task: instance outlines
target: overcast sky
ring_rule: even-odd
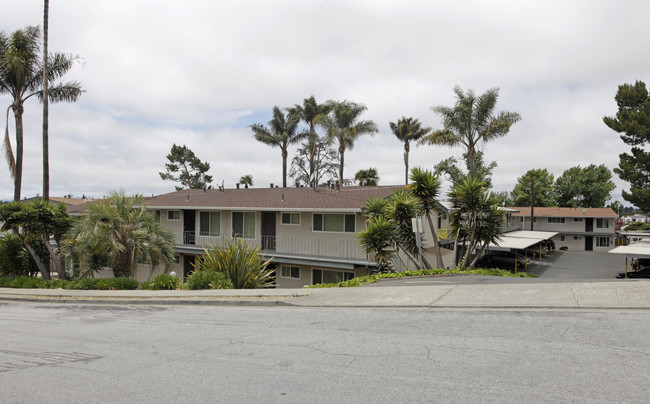
[[[493,177],[494,191],[512,190],[517,178],[531,168],[548,168],[556,177],[574,165],[604,164],[611,169],[617,166],[619,154],[630,149],[602,122],[602,116],[616,114],[614,98],[618,85],[647,79],[650,60],[645,32],[650,14],[650,1],[490,1],[276,0],[272,1],[58,0],[50,2],[50,50],[79,54],[80,60],[65,78],[80,81],[86,91],[76,103],[50,105],[51,196],[101,196],[114,189],[147,195],[174,191],[174,183],[159,178],[172,144],[185,144],[210,164],[214,183],[232,187],[243,174],[252,174],[256,188],[281,183],[281,152],[255,141],[248,125],[269,122],[273,106],[289,107],[314,94],[318,102],[347,99],[368,106],[362,118],[376,121],[380,133],[360,138],[346,156],[346,178],[363,168],[377,167],[383,185],[403,183],[402,145],[391,132],[388,123],[409,115],[438,130],[443,126],[431,106],[454,104],[454,85],[480,93],[496,86],[501,90],[496,110],[519,112],[523,119],[504,137],[484,146],[485,159],[499,163]],[[42,192],[42,106],[33,98],[25,104],[25,157],[22,195],[29,197]],[[3,0],[0,12],[0,31],[9,34],[28,25],[42,25],[43,0]],[[412,147],[411,166],[431,167],[447,157],[463,155],[461,148]],[[13,198],[13,185],[5,160],[0,163],[0,200]],[[613,194],[615,200],[628,185],[614,176],[617,187]],[[11,98],[2,94],[0,104],[5,112]],[[14,120],[10,117],[10,135],[14,139]]]

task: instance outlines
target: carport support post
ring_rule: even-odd
[[[628,257],[626,257],[625,264],[625,277],[627,280],[628,276]]]

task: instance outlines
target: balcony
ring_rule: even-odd
[[[367,261],[373,259],[365,253],[356,240],[338,240],[315,238],[262,236],[261,239],[242,239],[251,248],[258,248],[267,255],[271,255],[322,259],[327,258],[348,262]],[[182,235],[176,233],[176,240],[182,241],[178,245],[204,248],[211,247],[223,247],[227,242],[231,241],[232,237],[221,237],[201,235],[193,231],[183,231]]]

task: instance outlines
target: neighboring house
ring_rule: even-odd
[[[618,216],[611,208],[575,208],[553,207],[534,207],[533,227],[535,231],[559,232],[553,239],[557,248],[565,247],[570,251],[591,251],[606,252],[615,246],[615,222]],[[530,207],[510,207],[508,229],[519,225],[521,230],[530,230],[531,212]]]
[[[152,197],[147,200],[147,207],[159,212],[161,223],[176,235],[177,262],[172,270],[180,276],[186,276],[193,271],[193,262],[206,248],[222,246],[234,237],[241,237],[252,247],[258,247],[264,259],[270,259],[275,270],[277,287],[299,287],[319,283],[338,282],[371,273],[376,266],[372,256],[365,253],[358,241],[357,233],[365,230],[367,218],[363,211],[366,201],[372,198],[387,198],[403,186],[377,186],[373,187],[345,187],[338,189],[325,187],[311,188],[272,188],[184,190]],[[439,227],[447,227],[446,215],[440,216]],[[435,256],[428,253],[427,258],[435,265]]]
[[[626,216],[624,219],[626,224],[639,222],[642,223],[648,223],[648,218],[646,214],[635,214],[630,216]]]

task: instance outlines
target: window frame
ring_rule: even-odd
[[[563,217],[548,217],[547,219],[547,223],[552,224],[564,224],[565,222],[565,218]]]
[[[599,229],[606,229],[610,228],[610,219],[608,218],[596,218],[596,225],[595,227]],[[606,226],[603,226],[603,224],[606,224]],[[600,226],[599,224],[600,222]]]
[[[181,210],[168,210],[167,213],[167,220],[170,221],[180,221],[181,219]],[[171,214],[175,212],[179,213],[177,219],[175,216],[177,215],[173,215]]]
[[[232,211],[231,214],[231,233],[233,238],[240,238],[250,240],[255,240],[257,235],[257,217],[256,212],[248,211]],[[246,221],[245,220],[246,214],[252,214],[253,220],[253,237],[246,237],[246,234],[237,235],[235,232],[234,226],[235,222],[235,214],[239,214],[242,213],[242,230],[245,230],[245,225]]]
[[[321,273],[321,283],[323,282],[323,278],[324,272],[333,272],[342,273],[342,278],[341,276],[342,281],[346,281],[352,279],[356,277],[356,273],[354,271],[338,270],[318,268],[312,268],[311,273],[311,284],[314,285],[318,283],[314,283],[314,271],[320,271]]]
[[[583,222],[583,218],[573,218],[573,221],[576,222]]]
[[[300,280],[301,278],[301,273],[300,268],[299,266],[283,265],[282,264],[280,271],[280,278],[289,279]],[[298,275],[297,277],[292,276],[293,274],[293,270],[296,270]],[[289,270],[288,276],[286,275],[285,274],[285,269]]]
[[[221,224],[222,224],[221,220],[222,216],[220,211],[199,211],[199,236],[216,237],[221,237]],[[219,218],[219,225],[217,230],[217,234],[212,234],[212,214],[218,214]],[[202,225],[202,214],[208,214],[208,220],[209,228],[207,232],[204,232]]]
[[[606,236],[596,236],[596,247],[602,248],[606,248],[610,246],[610,237]],[[604,245],[601,245],[601,241],[605,242],[604,243]]]
[[[350,234],[356,234],[356,214],[352,213],[312,213],[312,232],[327,233]],[[335,216],[343,216],[343,231],[331,230],[325,230],[325,216]],[[346,231],[347,224],[346,217],[348,217],[351,216],[352,218],[353,227],[352,231]],[[320,225],[320,229],[317,230],[315,225],[317,216],[321,216]]]
[[[281,225],[286,225],[297,226],[301,225],[301,213],[299,212],[282,212],[281,215]],[[289,222],[285,224],[284,219],[285,215],[289,215]],[[297,223],[294,223],[293,220],[294,216],[298,218]]]

